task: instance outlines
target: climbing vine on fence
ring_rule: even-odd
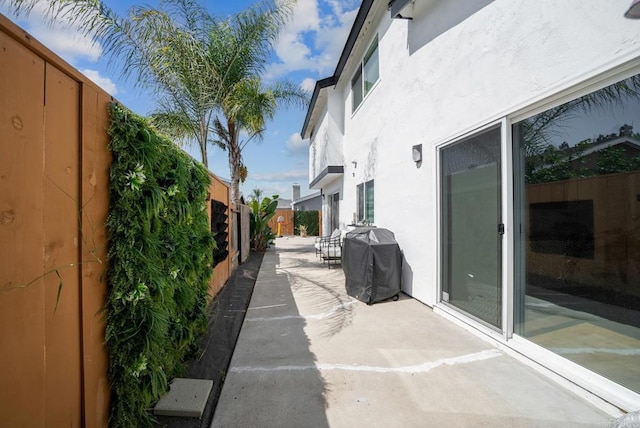
[[[110,109],[110,147],[113,157],[110,173],[110,210],[107,221],[109,240],[108,296],[105,310],[106,320],[106,342],[110,359],[109,376],[112,392],[110,425],[114,427],[151,426],[152,419],[148,409],[167,390],[167,380],[179,373],[184,361],[197,347],[200,336],[206,329],[206,308],[214,242],[210,231],[206,204],[209,176],[206,170],[168,140],[157,135],[144,120],[117,104],[111,104]]]

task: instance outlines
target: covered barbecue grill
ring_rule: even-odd
[[[393,297],[397,297],[401,289],[402,254],[393,233],[387,229],[377,228],[366,228],[362,227],[347,233],[344,240],[342,254],[342,264],[345,278],[347,294],[368,304],[372,304]]]

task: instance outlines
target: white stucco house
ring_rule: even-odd
[[[594,160],[609,165],[584,174],[565,168],[554,156],[555,148],[574,146],[640,122],[640,21],[623,18],[631,0],[540,0],[533,2],[506,0],[363,0],[334,74],[317,82],[302,130],[303,138],[309,138],[309,186],[322,194],[324,230],[347,229],[365,221],[393,231],[404,254],[403,291],[452,320],[502,346],[596,400],[628,411],[640,409],[640,161],[631,156],[621,160],[609,153]]]

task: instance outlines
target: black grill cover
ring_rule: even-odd
[[[393,233],[387,229],[377,228],[358,228],[346,234],[343,245],[342,265],[345,276],[347,294],[365,303],[372,304],[393,297],[401,291],[402,254]]]

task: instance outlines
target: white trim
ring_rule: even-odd
[[[353,118],[355,114],[359,111],[361,106],[365,103],[365,101],[378,85],[381,79],[380,54],[380,38],[377,30],[366,44],[366,48],[360,57],[357,69],[352,72],[349,81],[349,99],[351,106],[351,117]],[[374,83],[366,94],[364,88],[365,83],[364,76],[364,58],[371,47],[374,40],[377,40],[377,45],[376,47],[378,59],[378,79]],[[360,71],[362,80],[362,93],[363,97],[360,103],[354,109],[353,104],[353,79],[358,70]]]
[[[437,305],[449,311],[457,311],[451,306],[442,304],[442,262],[443,258],[442,249],[442,199],[441,162],[442,150],[463,141],[480,134],[485,131],[494,128],[500,129],[501,138],[501,157],[503,157],[504,147],[504,141],[506,118],[501,118],[464,134],[435,146],[436,150],[436,180],[437,186],[436,193],[437,221],[436,219],[437,229],[436,233],[437,249],[437,266],[436,295],[434,301],[434,310]],[[504,162],[502,158],[500,163],[501,177],[501,181],[500,185],[501,189],[501,211],[500,216],[504,219],[504,209],[505,193],[503,189],[503,184],[505,180]],[[504,252],[505,247],[504,242],[505,237],[503,236],[500,261],[501,269],[501,278],[504,300],[504,293],[505,265],[504,260],[506,256]],[[504,311],[505,303],[503,300],[501,309],[502,311],[501,328],[493,326],[491,330],[494,334],[499,331],[504,331],[505,319],[505,312]],[[470,316],[459,312],[463,316]],[[496,222],[496,235],[498,231]]]
[[[637,52],[632,60],[626,59],[618,64],[615,61],[599,68],[564,82],[551,88],[532,99],[526,101],[515,108],[508,115],[512,123],[520,121],[549,109],[603,88],[609,85],[630,77],[636,74],[640,73],[640,58]]]
[[[514,171],[512,127],[514,123],[558,105],[603,88],[611,84],[640,73],[640,57],[631,60],[627,58],[606,65],[615,68],[604,71],[600,68],[558,85],[535,98],[526,102],[527,106],[514,108],[511,114],[501,114],[497,119],[486,121],[480,126],[469,127],[435,143],[437,165],[435,169],[437,206],[437,284],[433,310],[439,314],[499,347],[509,351],[512,355],[560,384],[609,414],[617,417],[623,413],[619,410],[632,411],[640,408],[640,395],[625,387],[534,343],[527,339],[514,334],[515,286],[515,242]],[[442,286],[442,232],[441,153],[442,149],[497,125],[501,127],[502,222],[506,226],[502,244],[503,317],[502,334],[452,307],[441,302]]]
[[[501,221],[504,226],[504,233],[501,240],[502,248],[501,260],[502,272],[502,329],[505,339],[509,339],[513,335],[514,313],[514,258],[513,209],[513,167],[512,146],[511,129],[509,121],[503,117],[501,127]]]
[[[614,409],[620,408],[629,411],[637,410],[640,406],[640,395],[621,385],[539,345],[525,338],[513,333],[515,297],[515,235],[509,236],[510,254],[510,277],[512,293],[510,298],[511,312],[510,327],[512,332],[506,331],[507,346],[529,361],[540,372],[542,368],[569,383],[582,391],[581,396],[587,395],[590,402],[599,401]],[[513,124],[551,108],[598,90],[619,81],[640,73],[640,57],[632,60],[613,62],[605,67],[615,67],[602,72],[602,67],[596,71],[587,73],[555,87],[530,102],[529,106],[520,108],[507,117],[509,162],[510,176],[508,183],[512,200],[509,205],[510,211],[508,219],[511,223],[511,231],[515,227],[514,186],[513,142],[511,133]]]
[[[462,140],[470,138],[484,131],[493,127],[498,127],[502,126],[503,122],[504,116],[491,121],[484,124],[480,126],[477,126],[472,129],[467,129],[462,132],[455,134],[455,136],[450,138],[440,140],[433,146],[439,151],[446,147],[457,143]]]
[[[487,123],[495,123],[505,116],[511,123],[516,122],[570,100],[602,88],[612,83],[634,75],[640,73],[640,51],[617,58],[588,72],[562,82],[531,98],[507,108],[495,114],[488,116],[461,130],[439,139],[432,145],[437,148],[450,141],[459,139],[463,136],[472,134],[477,130],[483,129]]]
[[[435,271],[436,275],[436,281],[435,294],[432,300],[434,309],[441,302],[442,290],[442,262],[443,262],[442,247],[442,182],[441,178],[442,174],[442,147],[436,147],[435,148],[436,167],[434,168],[436,188],[434,193],[436,200],[436,228],[434,236],[436,237],[436,267]]]
[[[576,363],[528,340],[515,334],[512,340],[508,341],[508,346],[515,351],[522,354],[548,370],[581,388],[586,392],[599,398],[610,406],[628,411],[638,410],[640,406],[640,395],[623,386]]]
[[[377,81],[374,84],[366,95],[364,95],[363,99],[355,110],[352,110],[351,117],[352,118],[358,113],[365,102],[367,100],[377,87],[382,79],[379,77]],[[349,93],[350,91],[350,97],[352,100],[353,94],[352,87],[350,85]]]
[[[565,364],[573,365],[581,375],[598,378],[602,377],[570,361],[534,344],[527,340],[514,335],[513,339],[507,341],[495,331],[443,305],[437,305],[433,307],[434,312],[501,350],[507,354],[555,382],[569,391],[584,399],[597,408],[613,417],[621,417],[625,412],[620,410],[631,411],[638,408],[640,401],[632,401],[640,399],[638,395],[606,379],[602,379],[618,390],[608,394],[632,394],[626,401],[630,405],[624,406],[619,404],[606,401],[594,389],[586,389],[578,382],[565,375],[566,369]],[[539,356],[544,353],[549,354],[560,360],[559,364],[548,364],[546,359]]]

